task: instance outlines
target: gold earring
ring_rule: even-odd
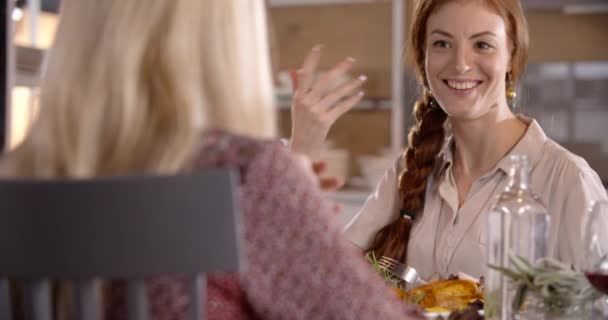
[[[427,90],[426,93],[428,101],[429,106],[432,108],[436,107],[436,102],[434,97],[431,91],[429,90]]]
[[[506,95],[508,100],[512,101],[517,97],[517,93],[512,80],[511,72],[508,72],[507,75],[507,88]]]

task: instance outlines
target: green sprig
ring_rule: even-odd
[[[517,288],[513,305],[515,311],[519,311],[522,307],[528,296],[532,296],[538,299],[542,303],[541,306],[551,312],[559,312],[569,307],[579,304],[583,304],[590,302],[599,297],[599,293],[593,288],[587,280],[584,274],[570,266],[551,258],[544,258],[533,264],[521,257],[517,256],[510,256],[512,268],[507,268],[489,265],[490,268],[500,272],[512,280]]]
[[[386,282],[393,287],[399,288],[400,289],[405,290],[405,286],[402,279],[380,266],[378,260],[373,252],[366,253],[366,258],[371,265],[374,269],[384,280]]]
[[[379,263],[374,253],[369,251],[365,256],[367,260],[372,266],[375,271],[379,274],[388,285],[392,287],[397,288],[405,292],[406,291],[405,284],[404,280],[395,275],[379,265]],[[427,292],[422,292],[415,296],[404,296],[403,298],[407,303],[417,304],[425,298]]]

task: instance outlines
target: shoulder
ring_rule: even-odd
[[[248,176],[252,170],[258,171],[267,175],[273,172],[282,172],[289,167],[291,171],[294,171],[294,167],[304,167],[306,162],[303,157],[292,155],[290,151],[281,144],[279,140],[254,138],[235,134],[220,130],[209,130],[203,135],[202,144],[199,151],[195,156],[192,165],[193,169],[198,170],[208,168],[231,168],[239,171],[242,179]]]
[[[586,160],[580,156],[575,154],[551,139],[547,139],[544,145],[543,154],[541,158],[542,164],[548,166],[554,174],[558,174],[568,179],[579,179],[582,177],[596,177],[599,181],[599,177],[595,171],[591,168]]]
[[[312,165],[310,161],[307,157],[294,154],[280,143],[268,142],[264,142],[258,145],[258,152],[251,158],[247,172],[249,179],[257,182],[264,181],[271,183],[282,183],[281,188],[287,189],[291,186],[297,186],[299,183],[312,184],[316,185],[316,178],[312,171]]]
[[[576,193],[580,191],[584,193],[595,194],[594,198],[606,198],[606,193],[599,176],[589,165],[585,159],[575,154],[551,139],[547,139],[543,147],[543,152],[537,165],[542,168],[542,175],[546,176],[547,181],[553,181],[555,188],[565,190],[570,190],[569,193]]]
[[[211,167],[237,164],[249,161],[257,156],[270,145],[279,143],[276,141],[257,139],[250,137],[235,134],[221,130],[207,130],[203,136],[200,150],[195,159],[195,167]]]

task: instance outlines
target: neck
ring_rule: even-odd
[[[454,166],[464,175],[476,177],[480,176],[492,169],[514,147],[524,134],[527,129],[527,125],[513,114],[507,106],[493,108],[486,114],[479,118],[472,120],[462,120],[450,119],[454,135],[455,146],[454,153]]]

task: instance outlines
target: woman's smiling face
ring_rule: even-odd
[[[429,87],[434,97],[448,115],[455,120],[473,120],[481,117],[494,108],[508,108],[506,97],[505,80],[510,68],[511,47],[508,32],[508,26],[499,14],[481,1],[459,1],[450,2],[443,5],[429,17],[427,24],[425,70]]]

